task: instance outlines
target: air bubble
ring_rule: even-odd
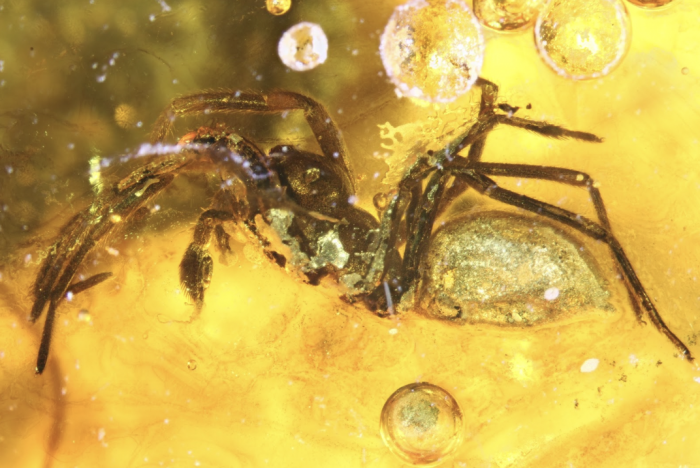
[[[391,451],[405,462],[423,466],[435,464],[453,453],[461,443],[463,435],[463,423],[461,410],[452,396],[440,387],[424,382],[405,385],[392,394],[383,407],[381,415],[380,428],[382,438]]]
[[[477,79],[482,66],[484,53],[484,41],[479,22],[466,4],[460,0],[435,0],[430,3],[424,0],[411,0],[395,9],[381,37],[380,52],[385,69],[400,96],[411,97],[433,102],[451,102],[469,90]]]
[[[494,30],[501,32],[511,32],[521,30],[532,24],[535,20],[539,12],[544,5],[545,0],[474,0],[474,12],[476,16],[483,25]]]
[[[648,9],[654,9],[664,7],[671,3],[673,0],[627,0],[633,5]]]
[[[87,323],[91,322],[91,316],[88,310],[84,309],[83,309],[79,311],[77,315],[77,319],[79,322],[83,322]]]
[[[197,367],[197,362],[194,360],[189,360],[187,363],[187,368],[190,370],[195,370]]]
[[[688,75],[690,72],[689,68],[688,67],[684,67],[681,69],[681,73],[684,75]]]
[[[288,29],[283,35],[278,44],[278,54],[283,63],[292,70],[299,71],[305,71],[310,70],[325,62],[327,58],[328,50],[328,40],[322,28],[317,24],[306,22],[302,22]]]
[[[134,126],[136,119],[136,111],[134,107],[128,104],[123,103],[119,105],[115,108],[114,117],[116,123],[122,128],[127,129]]]
[[[266,7],[268,12],[272,14],[277,16],[285,14],[291,7],[291,0],[266,0]]]
[[[577,80],[595,78],[606,75],[619,65],[629,49],[631,35],[629,15],[621,0],[553,0],[542,10],[535,27],[535,40],[540,55],[549,66],[560,75],[566,78]]]

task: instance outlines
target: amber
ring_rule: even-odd
[[[198,218],[221,183],[220,175],[192,168],[150,205],[144,221],[97,245],[78,273],[85,276],[111,270],[115,276],[60,306],[48,366],[42,376],[33,375],[43,320],[28,322],[34,278],[60,227],[94,200],[95,193],[143,163],[142,158],[119,159],[148,141],[153,123],[171,98],[203,89],[291,90],[308,94],[323,103],[342,131],[356,175],[357,205],[372,214],[375,194],[392,192],[397,183],[383,184],[390,167],[433,149],[475,119],[481,95],[478,85],[449,105],[420,107],[396,96],[377,53],[380,36],[399,1],[302,1],[281,17],[269,14],[262,1],[183,2],[127,2],[25,0],[0,4],[0,467],[146,466],[405,467],[381,438],[381,414],[386,401],[399,387],[426,381],[449,392],[463,413],[462,442],[442,466],[559,467],[700,466],[700,375],[652,325],[638,323],[607,247],[558,225],[597,264],[596,274],[608,283],[613,312],[589,313],[530,327],[442,320],[411,310],[383,318],[343,299],[338,285],[331,278],[314,287],[269,260],[242,232],[231,229],[234,256],[213,255],[214,272],[199,319],[187,324],[194,307],[182,291],[177,270]],[[629,6],[633,31],[629,53],[612,74],[578,82],[557,76],[536,54],[531,35],[490,35],[480,75],[500,85],[499,101],[519,108],[513,116],[544,120],[601,136],[603,143],[547,139],[522,130],[499,127],[487,139],[483,161],[560,166],[589,174],[597,181],[613,229],[667,325],[700,356],[698,310],[700,109],[699,2],[678,0],[658,15]],[[282,143],[316,153],[320,149],[299,111],[284,115],[211,115],[177,120],[166,140],[169,144],[201,126],[223,122],[267,150]],[[302,74],[288,69],[276,55],[283,31],[305,20],[321,25],[330,40],[327,62]],[[588,192],[580,188],[523,178],[497,179],[503,186],[595,219]],[[435,228],[460,215],[509,211],[471,190],[444,211]],[[124,102],[137,110],[135,125],[123,129],[115,119],[115,109]],[[393,129],[390,140],[378,126]]]

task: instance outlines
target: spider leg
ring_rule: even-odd
[[[487,163],[480,162],[471,166],[478,170],[482,174],[494,176],[513,177],[521,177],[542,180],[549,180],[573,186],[585,188],[588,192],[601,225],[610,232],[612,231],[607,212],[600,193],[593,180],[588,174],[574,170],[549,166],[538,166],[519,164]],[[643,323],[642,311],[634,291],[630,286],[630,282],[625,282],[629,296],[638,320]]]
[[[55,314],[57,307],[61,300],[61,298],[50,300],[49,308],[45,322],[35,370],[35,374],[41,374],[44,370],[47,362],[49,351]],[[69,291],[74,295],[86,290],[102,282],[112,276],[112,272],[108,272],[95,275],[85,280],[73,284],[69,287]]]
[[[635,293],[636,297],[641,303],[655,327],[671,341],[685,358],[690,361],[694,360],[690,351],[686,346],[665,324],[638,277],[619,242],[609,230],[595,222],[585,217],[544,202],[499,187],[492,179],[481,173],[477,169],[453,167],[447,170],[455,175],[464,178],[469,185],[480,193],[501,202],[530,211],[570,226],[588,237],[605,242],[610,248],[626,279]]]
[[[586,132],[570,130],[556,125],[550,124],[546,122],[533,120],[512,116],[497,114],[496,119],[497,123],[524,129],[554,139],[563,139],[570,138],[590,142],[594,142],[601,143],[603,139],[593,134]]]
[[[210,284],[213,271],[213,261],[208,249],[212,236],[219,228],[223,231],[221,223],[235,220],[232,212],[210,209],[201,214],[196,224],[193,241],[188,247],[180,264],[180,280],[186,293],[195,302],[196,310],[194,318],[200,313],[203,306],[204,293]],[[227,242],[229,238],[217,235],[221,248],[225,248],[220,242]]]
[[[409,288],[419,276],[418,267],[423,254],[428,246],[434,222],[438,212],[437,208],[443,195],[446,184],[451,175],[442,171],[436,171],[429,180],[421,198],[419,209],[408,238],[403,260],[403,267],[404,285]]]
[[[344,142],[340,132],[323,105],[309,97],[297,93],[285,91],[274,91],[266,94],[255,92],[225,91],[210,91],[189,95],[174,99],[161,114],[155,124],[151,136],[152,143],[162,141],[169,133],[174,120],[178,117],[202,115],[212,113],[240,113],[244,112],[261,113],[274,113],[278,114],[294,110],[302,110],[307,122],[315,136],[323,154],[327,157],[338,160],[347,185],[355,192],[354,179]]]
[[[61,231],[61,236],[44,260],[34,286],[35,301],[30,316],[31,321],[36,321],[43,311],[48,301],[49,307],[44,327],[37,363],[36,372],[42,373],[48,357],[53,323],[57,307],[69,291],[75,294],[83,291],[107,279],[112,273],[102,273],[80,282],[71,284],[76,273],[85,258],[100,241],[114,231],[122,221],[127,222],[130,216],[138,211],[146,202],[165,188],[175,177],[171,174],[163,174],[156,179],[152,176],[122,191],[115,189],[98,198],[93,205],[82,211],[68,222]]]

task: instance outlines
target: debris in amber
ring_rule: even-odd
[[[649,9],[653,9],[660,8],[666,6],[672,2],[672,0],[627,0],[632,4],[641,7]]]
[[[395,86],[398,95],[434,102],[451,102],[470,89],[478,77],[482,66],[484,51],[484,41],[478,21],[467,5],[460,0],[449,0],[428,2],[424,0],[411,0],[395,9],[381,37],[380,52],[387,74]]]
[[[317,24],[306,22],[302,22],[288,29],[283,35],[278,44],[278,54],[283,63],[292,70],[299,71],[306,71],[315,68],[326,61],[328,52],[328,40],[322,28]]]
[[[272,14],[277,16],[285,14],[291,7],[291,0],[266,0],[266,7],[268,12]]]
[[[463,435],[463,422],[462,413],[455,399],[445,390],[429,383],[422,382],[407,385],[399,389],[390,396],[382,410],[380,426],[382,438],[391,451],[405,462],[417,465],[430,466],[438,463],[453,453],[461,443]]]
[[[549,66],[560,75],[566,78],[577,80],[595,78],[606,75],[619,65],[629,49],[631,38],[630,23],[628,13],[621,0],[552,0],[541,12],[535,27],[535,40],[540,55]]]
[[[500,32],[510,32],[522,30],[533,23],[545,3],[545,0],[475,0],[473,5],[475,15],[484,26]]]

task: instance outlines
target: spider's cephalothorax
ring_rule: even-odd
[[[192,242],[187,248],[180,265],[180,278],[186,292],[194,301],[197,313],[201,310],[214,267],[208,246],[212,242],[223,254],[230,250],[227,226],[230,222],[246,228],[270,259],[314,284],[324,275],[337,279],[347,300],[360,301],[379,315],[394,314],[396,305],[408,291],[416,292],[437,216],[469,188],[495,200],[556,221],[608,245],[622,275],[639,322],[645,315],[677,348],[682,356],[692,360],[689,350],[664,323],[612,231],[600,193],[589,176],[578,171],[556,167],[481,162],[487,136],[498,124],[512,126],[557,139],[571,138],[589,142],[602,142],[596,135],[514,116],[518,108],[497,101],[498,86],[479,78],[482,94],[478,118],[465,132],[448,143],[443,150],[418,154],[393,192],[380,220],[354,205],[354,179],[342,138],[324,107],[313,99],[293,92],[279,91],[268,93],[220,91],[195,94],[173,100],[155,124],[152,135],[153,145],[140,149],[138,156],[148,155],[148,161],[113,186],[101,192],[91,206],[76,215],[62,229],[58,239],[43,262],[34,284],[31,320],[35,322],[49,304],[35,372],[41,373],[46,365],[55,311],[62,300],[109,279],[110,273],[103,273],[75,283],[73,279],[85,258],[98,243],[135,219],[143,218],[147,202],[166,188],[175,176],[186,171],[216,170],[222,185],[196,223]],[[281,113],[293,110],[302,111],[318,142],[322,154],[316,154],[285,145],[273,147],[267,155],[251,141],[222,127],[202,128],[181,138],[177,145],[162,145],[175,117],[216,113]],[[550,180],[587,189],[596,210],[597,221],[500,187],[489,176],[516,177]]]

